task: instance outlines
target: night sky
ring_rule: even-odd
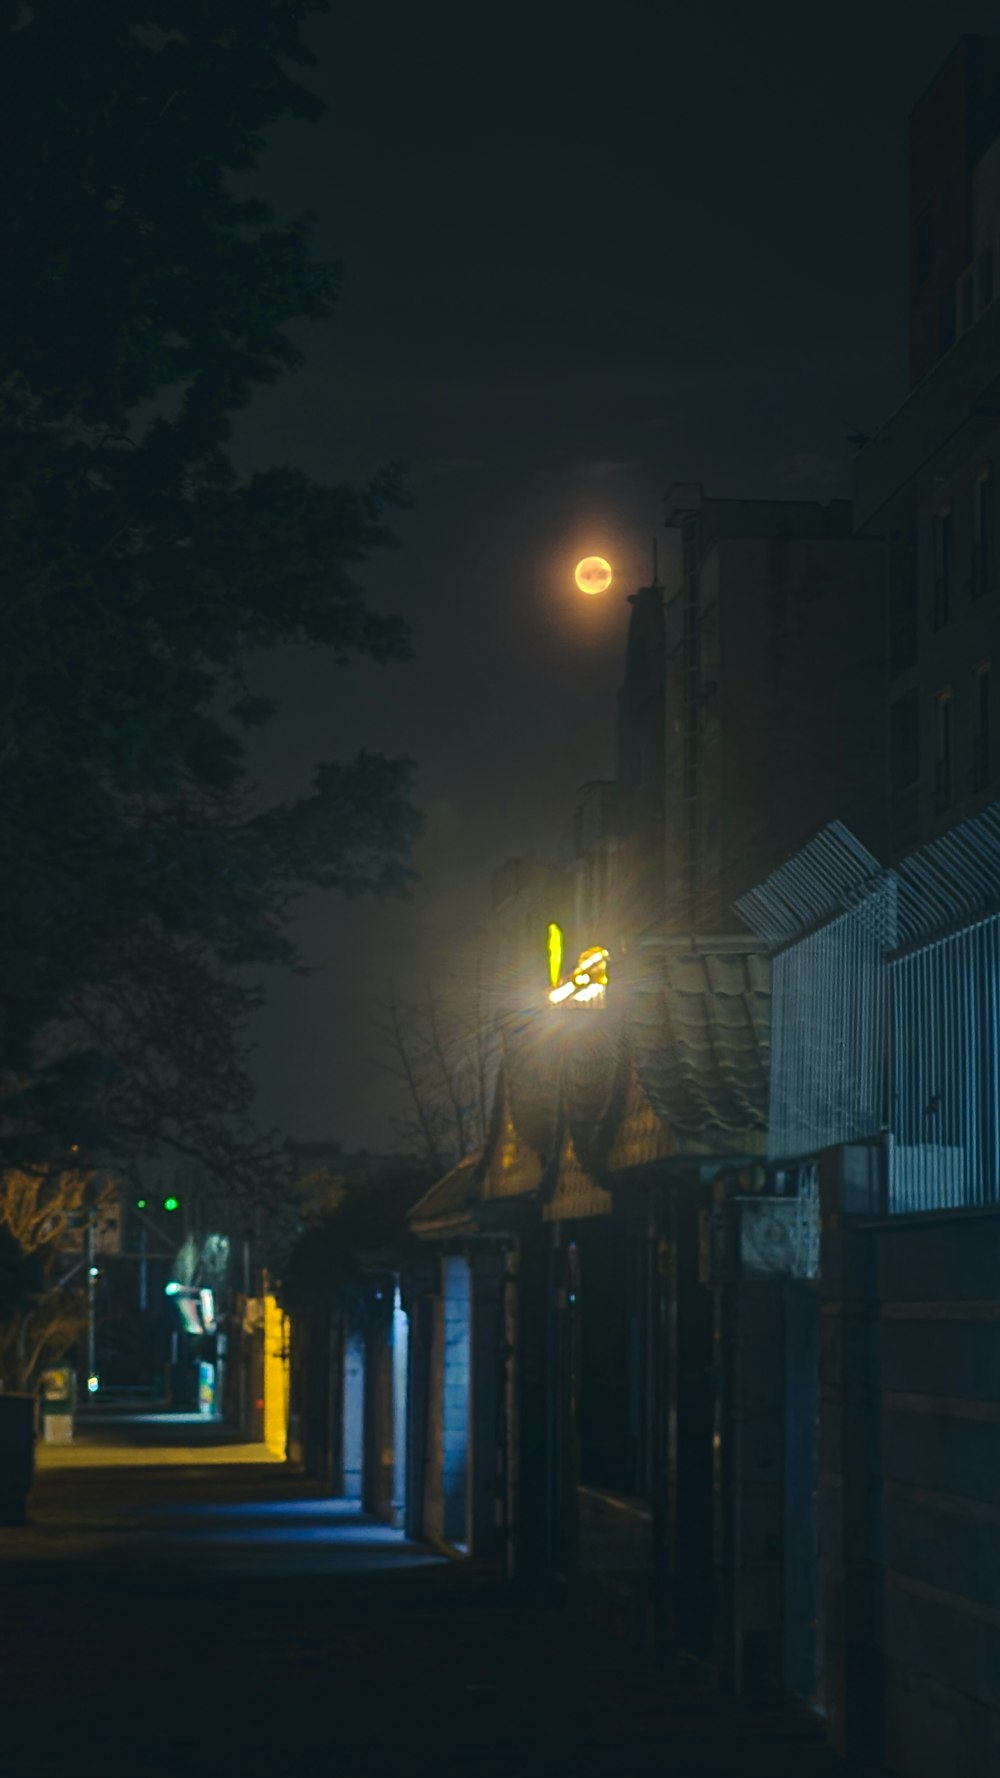
[[[307,30],[319,64],[307,77],[330,106],[322,125],[280,127],[256,186],[283,212],[316,211],[320,252],[345,262],[345,293],[336,319],[302,333],[307,368],[253,403],[235,441],[242,468],[289,461],[324,479],[361,479],[391,457],[408,461],[414,506],[397,524],[403,548],[372,563],[363,578],[373,603],[411,621],[417,657],[409,665],[337,669],[322,657],[291,653],[259,664],[259,682],[284,702],[253,763],[268,793],[304,789],[312,762],[369,747],[413,755],[428,829],[417,855],[422,881],[410,904],[347,904],[327,896],[305,906],[300,931],[314,976],[269,982],[256,1062],[260,1116],[298,1136],[389,1147],[392,1094],[378,1066],[373,1004],[393,976],[404,994],[443,968],[487,912],[491,870],[515,852],[554,849],[579,783],[614,772],[614,706],[630,590],[646,578],[662,495],[672,480],[701,480],[712,494],[826,499],[850,493],[850,433],[874,430],[905,388],[906,114],[960,33],[995,29],[995,6],[837,7],[495,8],[389,7],[353,0]],[[604,600],[585,601],[571,587],[574,561],[593,550],[608,556],[621,578]]]

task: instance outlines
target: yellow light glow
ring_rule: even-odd
[[[547,946],[550,984],[554,988],[558,985],[561,976],[563,957],[563,935],[561,927],[556,922],[550,922],[547,929]]]
[[[589,1002],[605,994],[605,984],[593,982],[586,986],[579,989],[574,997],[577,1002]]]
[[[607,590],[613,579],[611,565],[601,556],[589,556],[578,563],[575,570],[575,578],[578,588],[587,595],[597,595]]]
[[[553,1005],[571,1000],[575,1003],[589,1003],[603,997],[607,986],[609,953],[605,948],[592,946],[582,952],[570,978],[550,990],[549,998]]]
[[[609,953],[601,947],[596,947],[581,954],[577,967],[576,973],[586,970],[592,970],[605,963]]]

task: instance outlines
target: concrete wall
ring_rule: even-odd
[[[1000,1215],[954,1214],[865,1225],[841,1220],[830,1182],[825,1180],[822,1368],[821,1489],[826,1699],[833,1741],[847,1755],[882,1759],[902,1778],[966,1778],[1000,1769]]]

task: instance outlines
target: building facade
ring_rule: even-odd
[[[888,592],[889,719],[892,852],[899,854],[987,805],[996,792],[1000,770],[1000,715],[997,651],[1000,597],[1000,39],[964,39],[914,111],[911,129],[911,233],[910,302],[914,384],[904,403],[856,457],[855,516],[859,536],[884,539]],[[939,337],[931,333],[938,314],[943,317]]]
[[[998,235],[1000,231],[995,143],[1000,130],[1000,38],[966,35],[959,42],[911,112],[909,132],[909,359],[911,388],[921,382],[998,294]]]
[[[731,904],[830,819],[845,819],[880,853],[885,845],[884,737],[885,649],[880,545],[853,536],[851,504],[708,499],[699,484],[676,484],[666,495],[666,523],[682,534],[682,582],[666,601],[664,921],[670,932],[720,933],[738,927]]]

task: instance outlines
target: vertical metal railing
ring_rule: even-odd
[[[790,1159],[877,1135],[887,1138],[889,1209],[901,1213],[1000,1204],[1000,800],[885,870],[836,822],[735,905],[742,916],[774,952],[769,1151],[772,1159]]]
[[[1000,1163],[997,1096],[1000,1089],[1000,918],[999,914],[891,961],[888,966],[891,1013],[891,1128],[889,1206],[895,1213],[1000,1203]]]
[[[773,959],[773,991],[776,1013],[772,1036],[769,1147],[771,1158],[784,1158],[867,1137],[884,1126],[884,971],[879,927],[867,907],[849,911]]]

